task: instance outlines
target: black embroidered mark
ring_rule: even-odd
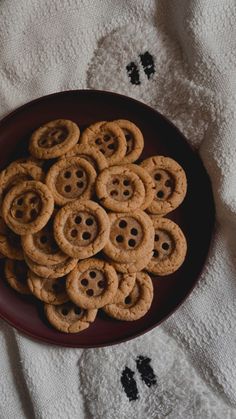
[[[156,377],[152,368],[150,364],[151,359],[140,355],[136,360],[136,362],[137,368],[140,374],[141,378],[148,387],[152,387],[151,386],[156,384],[157,382]]]
[[[155,73],[155,67],[153,57],[147,50],[144,54],[140,54],[139,56],[145,73],[146,74],[148,79],[150,79],[151,75]]]
[[[147,51],[144,53],[139,55],[140,60],[145,74],[149,80],[151,77],[155,72],[155,66],[153,56]],[[135,85],[141,85],[139,73],[140,75],[140,72],[139,65],[132,61],[126,67],[127,72],[130,79],[130,82]]]
[[[134,62],[130,62],[126,67],[128,75],[130,78],[130,82],[135,85],[139,85],[140,84],[139,75],[139,71],[137,66]]]
[[[127,367],[126,366],[122,373],[121,380],[122,385],[127,396],[130,402],[131,401],[139,399],[137,386],[135,379],[133,377],[135,373],[130,369]]]

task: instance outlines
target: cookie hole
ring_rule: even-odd
[[[81,309],[79,307],[75,307],[77,308],[74,308],[74,312],[76,315],[80,315],[81,313]]]
[[[97,275],[95,271],[90,271],[89,274],[90,277],[94,279]]]
[[[164,196],[164,192],[161,190],[157,192],[156,196],[159,198],[163,198]]]
[[[23,212],[19,210],[17,210],[15,214],[15,217],[18,218],[22,218],[23,216]]]
[[[160,181],[161,179],[161,174],[160,173],[156,173],[154,177],[154,178],[156,181]]]
[[[162,245],[162,249],[167,250],[169,249],[170,245],[168,243],[164,242]]]
[[[122,235],[118,235],[117,237],[116,235],[116,240],[119,244],[120,243],[124,241],[124,239]]]
[[[119,185],[119,178],[118,180],[117,178],[113,180],[112,183],[114,185]]]
[[[86,221],[86,225],[90,226],[93,225],[94,222],[92,218],[87,218],[89,219],[86,219],[85,223]]]
[[[70,171],[66,171],[64,174],[65,179],[66,178],[70,178],[71,176],[71,172]]]
[[[130,191],[129,190],[125,190],[123,193],[123,195],[128,196],[130,195]]]
[[[153,257],[156,258],[160,257],[159,256],[159,253],[155,248],[153,252]]]
[[[130,231],[132,235],[137,236],[138,234],[138,230],[136,228],[132,228]]]
[[[119,223],[119,227],[122,228],[128,227],[127,226],[127,222],[125,220],[121,220]]]
[[[127,179],[126,178],[123,182],[124,187],[125,186],[129,186],[130,185],[130,181]]]
[[[38,198],[37,197],[33,197],[30,199],[30,203],[32,204],[36,204],[38,202]]]
[[[137,242],[133,239],[131,239],[128,241],[128,245],[131,247],[135,247],[136,243]]]
[[[71,235],[72,237],[76,237],[78,233],[77,230],[73,229],[72,231],[71,229]]]
[[[61,312],[64,316],[68,315],[69,311],[67,308],[63,308],[61,311]]]
[[[43,245],[44,244],[46,243],[48,239],[47,240],[47,236],[42,236],[40,237],[40,241]]]
[[[127,305],[131,303],[131,297],[129,296],[128,295],[125,299],[125,304],[127,304]]]
[[[83,188],[84,184],[83,182],[77,182],[77,187],[79,188]]]
[[[132,139],[132,138],[131,134],[127,134],[125,135],[126,141],[131,141]]]
[[[97,145],[101,145],[102,143],[102,139],[101,138],[97,138],[95,141],[95,142]]]
[[[110,143],[110,145],[109,143],[107,147],[112,150],[116,149],[115,148],[115,144],[114,143]]]
[[[75,218],[75,222],[76,224],[80,224],[82,220],[83,219],[79,216],[76,216]]]
[[[54,284],[53,283],[52,288],[55,293],[59,292],[59,285],[58,284]]]
[[[47,143],[47,139],[43,139],[41,140],[40,140],[39,144],[43,146],[45,146]]]
[[[78,178],[82,178],[84,174],[82,170],[78,170],[77,172],[76,170],[76,175]]]
[[[20,207],[23,203],[23,198],[21,198],[17,200],[17,203]]]
[[[111,136],[107,134],[103,136],[104,141],[107,142],[109,141],[111,137],[109,137]]]
[[[85,278],[84,278],[80,281],[83,286],[87,286],[88,284],[88,280]]]
[[[86,292],[87,295],[89,296],[93,296],[94,292],[92,289],[88,289]]]
[[[111,196],[117,196],[118,194],[119,193],[115,190],[112,190],[110,193]]]
[[[166,179],[165,186],[167,187],[171,187],[172,186],[172,182],[169,178],[167,181]]]
[[[30,212],[30,215],[31,219],[35,219],[36,218],[38,214],[37,215],[37,210],[36,209],[32,209]]]
[[[105,150],[102,148],[101,147],[100,152],[103,154],[105,154]]]
[[[87,240],[91,238],[91,234],[89,232],[85,232],[82,234],[82,238],[85,240]]]
[[[64,189],[65,192],[71,192],[71,186],[70,185],[66,185]]]
[[[104,289],[106,285],[106,282],[104,280],[100,280],[98,283],[98,287]]]
[[[159,239],[159,235],[157,234],[155,234],[155,241],[158,241]]]

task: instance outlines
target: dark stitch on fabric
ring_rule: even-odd
[[[157,382],[157,380],[154,372],[150,364],[151,359],[140,355],[136,360],[136,362],[137,368],[140,374],[141,378],[148,387],[150,387],[156,384]]]
[[[133,377],[135,373],[130,369],[127,367],[126,366],[122,373],[121,378],[121,382],[124,390],[129,400],[129,401],[133,401],[139,399],[138,391],[136,382],[134,378]]]
[[[130,62],[126,67],[127,72],[130,79],[130,82],[135,85],[140,85],[139,72],[137,65],[133,62]]]
[[[145,73],[148,79],[155,73],[155,66],[154,62],[153,57],[147,50],[144,54],[140,54],[139,56]]]

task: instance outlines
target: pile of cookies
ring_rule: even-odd
[[[148,273],[161,276],[171,274],[179,268],[185,259],[187,247],[186,240],[179,226],[164,216],[179,206],[185,197],[187,186],[186,176],[181,166],[175,160],[161,156],[150,157],[138,164],[133,163],[139,159],[144,147],[144,140],[140,129],[132,122],[123,120],[97,122],[80,133],[79,127],[72,121],[60,119],[45,124],[34,132],[29,140],[29,157],[12,162],[0,175],[0,251],[5,258],[5,277],[12,288],[23,294],[32,294],[44,303],[46,318],[55,328],[63,332],[74,333],[85,329],[95,320],[98,309],[104,310],[107,315],[120,320],[137,320],[146,314],[151,305],[153,297],[153,283]]]

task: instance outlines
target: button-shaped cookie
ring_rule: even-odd
[[[99,150],[106,158],[109,166],[121,163],[126,153],[126,141],[125,136],[122,130],[115,122],[110,122],[102,121],[91,125],[83,132],[80,139],[80,143],[83,144],[98,148]]]
[[[83,261],[80,261],[67,278],[67,292],[70,298],[74,303],[83,308],[89,309],[102,307],[110,302],[116,294],[118,287],[118,278],[115,269],[107,262],[95,258],[91,258]]]
[[[140,156],[143,150],[144,146],[144,141],[142,133],[138,127],[132,122],[127,120],[120,119],[114,121],[122,130],[125,136],[127,148],[125,157],[123,159],[123,164],[127,163],[131,163],[137,160]]]
[[[145,197],[145,189],[142,180],[131,170],[125,166],[112,166],[102,171],[97,178],[96,185],[96,193],[101,203],[107,208],[113,211],[122,212],[129,212],[141,207]]]
[[[34,233],[42,229],[47,223],[54,209],[54,200],[50,191],[46,185],[40,182],[34,181],[25,181],[11,188],[7,195],[5,197],[2,206],[2,214],[5,222],[16,234],[23,235],[29,233]]]
[[[82,309],[71,302],[69,302],[59,305],[45,304],[44,308],[46,316],[50,324],[58,330],[65,333],[77,333],[87,329],[90,325],[95,320],[97,313],[97,309],[86,310]]]
[[[170,158],[161,156],[155,156],[144,160],[141,164],[142,167],[147,170],[152,177],[155,183],[155,196],[148,208],[149,213],[160,215],[165,215],[179,206],[182,202],[186,194],[187,188],[187,181],[185,173],[182,167],[174,160]]]
[[[90,163],[84,159],[79,157],[69,157],[67,158],[61,159],[54,164],[49,170],[46,177],[46,183],[48,187],[53,195],[56,204],[60,205],[64,205],[77,199],[88,199],[91,197],[96,177],[96,171]]]
[[[169,219],[152,216],[155,231],[154,246],[153,254],[152,258],[148,264],[146,269],[153,274],[162,276],[171,274],[177,270],[182,264],[184,262],[187,250],[187,243],[184,235],[182,231],[178,225]]]
[[[67,154],[66,152],[66,157],[80,157],[85,159],[86,160],[93,166],[97,173],[98,173],[105,169],[108,165],[106,157],[100,152],[98,148],[89,146],[89,145],[80,144],[76,144]]]
[[[136,281],[134,286],[132,290],[128,296],[124,297],[123,301],[116,304],[110,304],[106,305],[103,309],[106,313],[108,315],[116,319],[128,321],[132,321],[137,320],[144,316],[148,311],[150,309],[153,298],[153,286],[152,281],[148,274],[139,271],[136,275]]]
[[[79,127],[73,122],[69,120],[63,119],[58,119],[47,123],[42,126],[35,131],[33,133],[30,139],[29,146],[29,150],[32,155],[33,156],[40,159],[49,159],[59,157],[63,155],[67,152],[77,143],[79,139],[80,133]]]
[[[53,279],[45,278],[39,276],[35,274],[29,270],[27,276],[27,283],[30,290],[33,295],[40,300],[46,303],[55,305],[62,304],[70,300],[66,291],[66,279],[65,277]]]
[[[22,294],[30,294],[30,290],[28,286],[27,279],[27,271],[28,269],[26,263],[23,261],[14,260],[6,259],[4,268],[5,274],[6,279],[10,286],[16,291]]]
[[[52,265],[45,265],[39,264],[33,261],[25,254],[24,256],[27,264],[31,271],[35,273],[37,275],[42,277],[51,279],[55,278],[59,278],[64,276],[70,272],[75,267],[78,260],[78,259],[69,257],[64,261],[60,263]]]
[[[16,235],[6,224],[1,216],[0,217],[0,251],[2,255],[11,259],[18,260],[23,260],[24,258],[23,251],[21,245],[21,240],[20,236]]]
[[[58,211],[54,221],[54,237],[62,251],[72,257],[75,257],[81,259],[87,258],[96,254],[104,247],[109,237],[110,225],[109,219],[107,214],[103,208],[95,202],[89,200],[87,201],[76,201],[65,206]]]
[[[150,254],[154,241],[154,229],[153,224],[149,216],[143,210],[137,210],[132,213],[110,213],[109,216],[111,226],[109,239],[103,250],[106,255],[113,260],[120,263],[128,263],[135,262],[144,256],[146,252]]]

